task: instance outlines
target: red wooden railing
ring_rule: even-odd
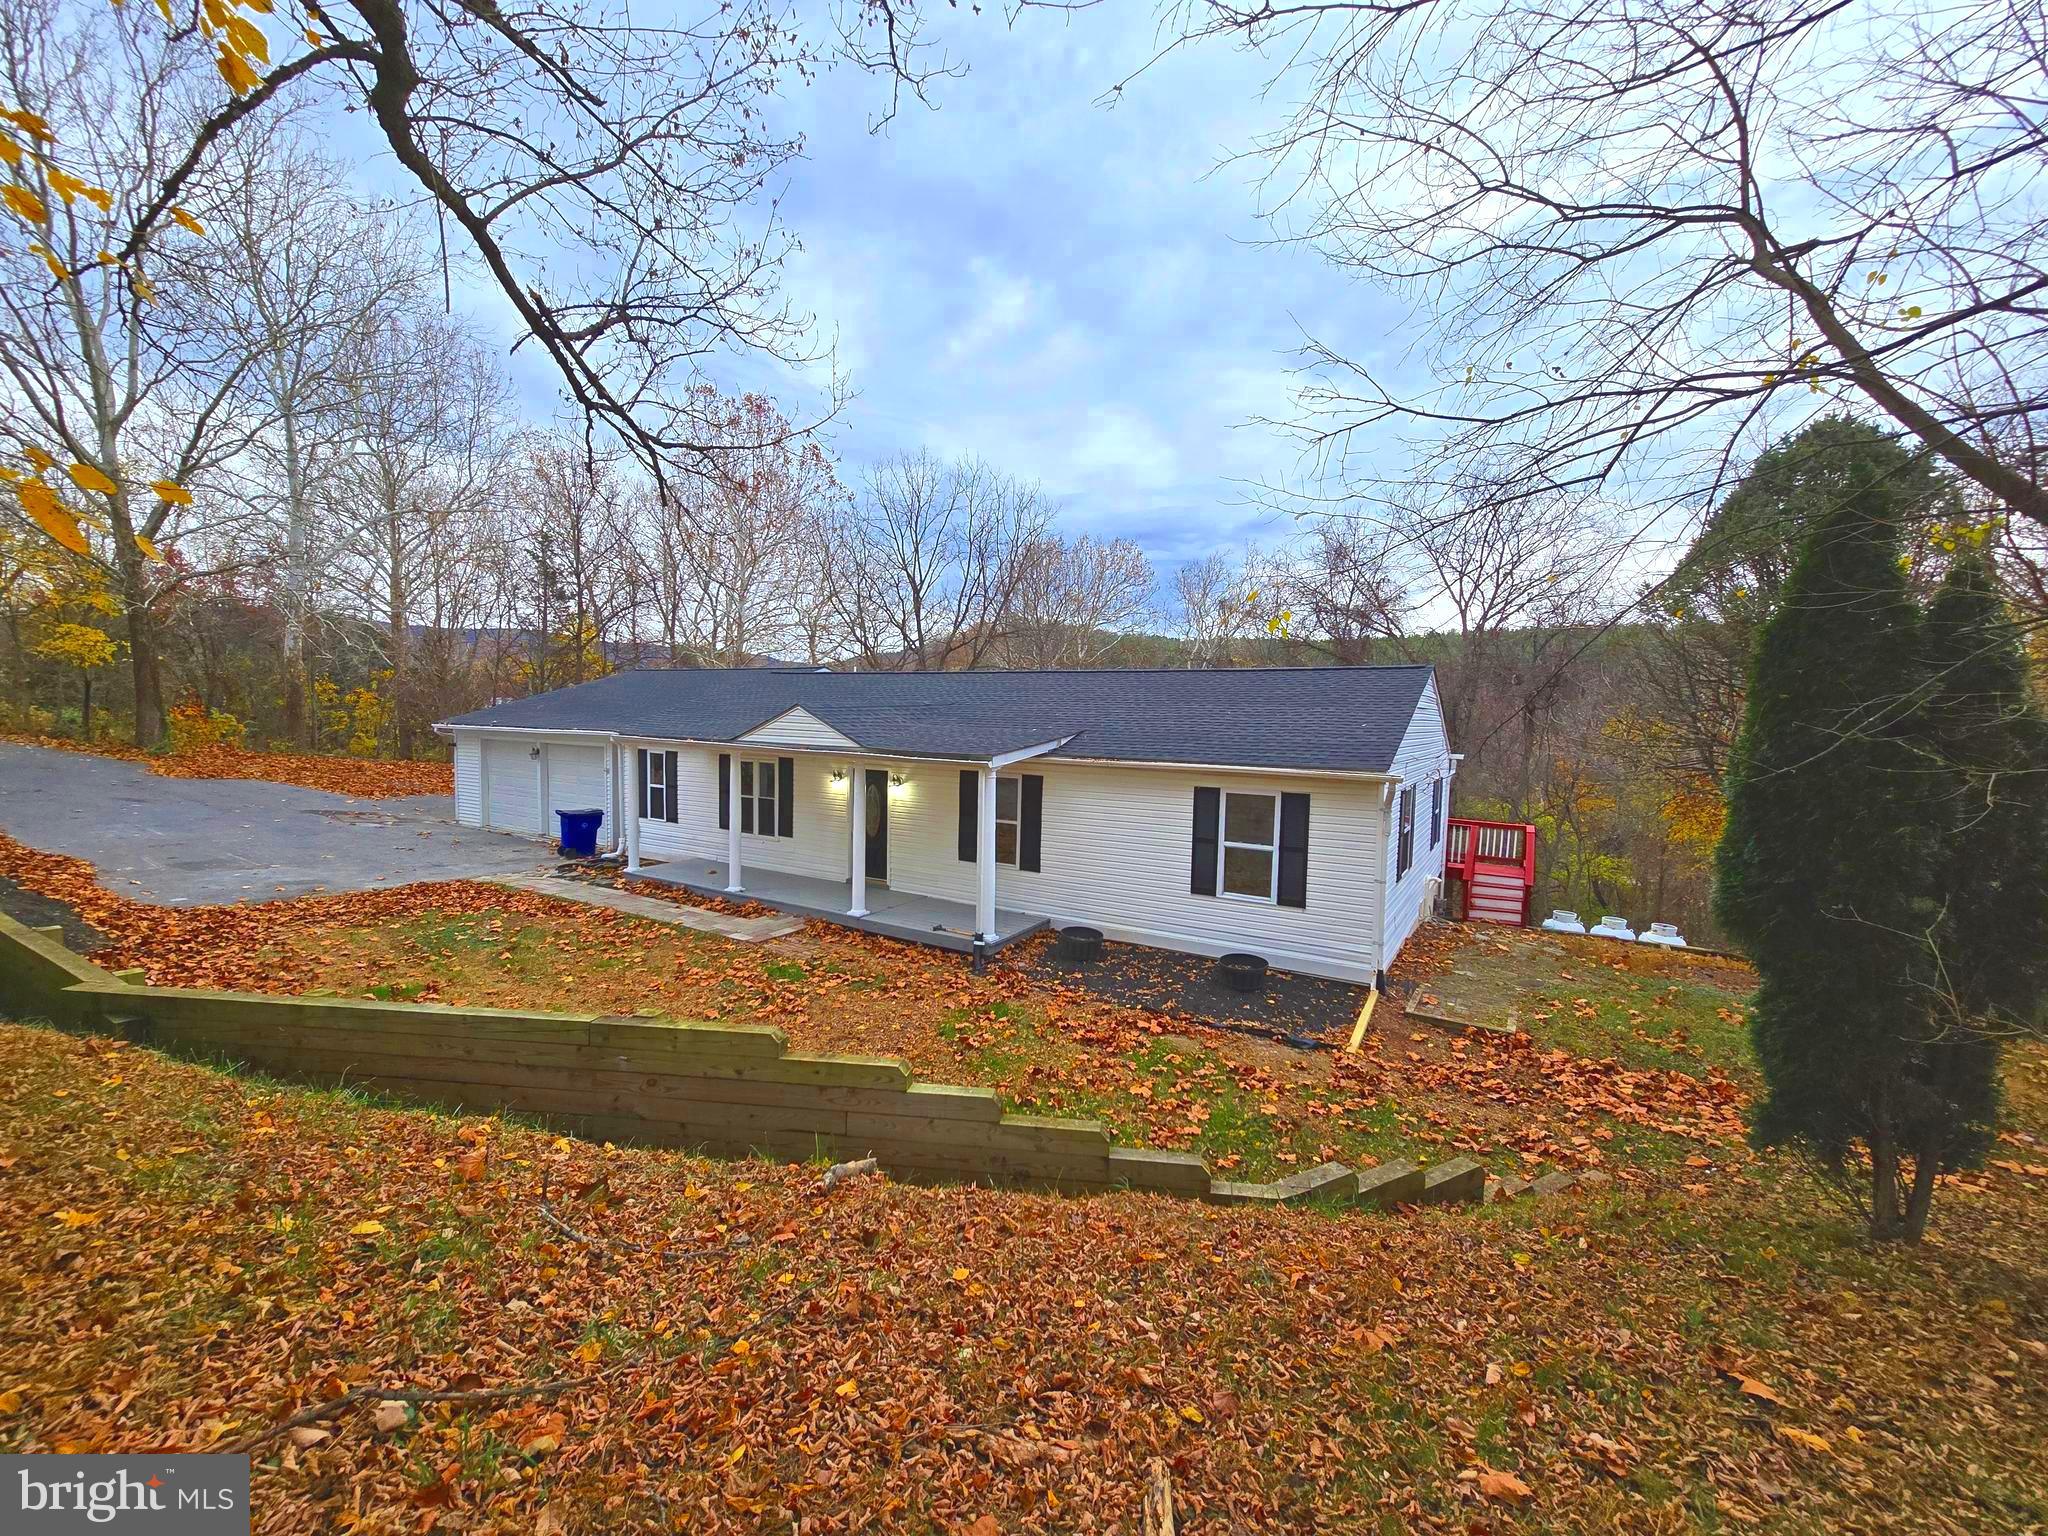
[[[1447,822],[1446,879],[1463,881],[1462,914],[1468,918],[1527,925],[1536,864],[1536,829],[1532,824],[1453,818]]]

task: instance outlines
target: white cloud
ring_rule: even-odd
[[[968,265],[973,287],[966,320],[955,329],[944,346],[947,359],[955,365],[975,362],[1026,328],[1040,309],[1040,289],[1031,279],[1006,272],[985,257],[975,257]]]

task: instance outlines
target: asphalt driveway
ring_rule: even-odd
[[[108,890],[163,905],[208,905],[522,872],[552,862],[549,844],[457,825],[452,796],[360,799],[262,781],[166,779],[128,761],[0,742],[0,831],[27,846],[91,860]]]

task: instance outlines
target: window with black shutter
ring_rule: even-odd
[[[774,760],[762,760],[743,766],[743,775],[748,767],[752,769],[753,803],[754,809],[752,827],[743,830],[756,830],[762,836],[777,836],[779,822],[778,809],[779,797],[778,793],[780,776],[778,763]]]
[[[1433,781],[1430,844],[1431,848],[1435,848],[1440,843],[1443,826],[1445,783],[1444,779],[1440,777]]]
[[[668,813],[668,803],[671,792],[670,770],[674,755],[641,749],[637,754],[640,788],[640,815],[645,820],[673,820]]]
[[[1415,803],[1415,786],[1407,786],[1400,791],[1399,802],[1399,825],[1397,851],[1397,880],[1405,875],[1413,863]]]
[[[996,781],[995,822],[995,862],[999,865],[1017,867],[1019,857],[1022,796],[1020,780],[1013,776],[999,776]]]

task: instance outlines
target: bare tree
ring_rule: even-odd
[[[1421,301],[1429,382],[1404,389],[1332,338],[1312,343],[1298,429],[1330,457],[1385,440],[1387,423],[1410,429],[1415,480],[1455,486],[1472,505],[1632,483],[1632,500],[1700,506],[1726,479],[1746,431],[1775,438],[1820,411],[1856,406],[1932,452],[2003,505],[2048,524],[2039,445],[2048,314],[2040,166],[2048,135],[2039,89],[2048,39],[2031,0],[1946,8],[1924,0],[1871,12],[1825,0],[1607,0],[1563,8],[1542,0],[1316,0],[1282,7],[1207,0],[1174,11],[1179,42],[1227,36],[1281,61],[1299,111],[1259,147],[1281,232]]]
[[[1182,640],[1187,666],[1203,668],[1237,665],[1239,644],[1260,628],[1256,581],[1247,574],[1256,557],[1250,552],[1236,562],[1217,551],[1200,559],[1184,562],[1174,573],[1170,616],[1173,632]]]
[[[74,146],[67,171],[7,140],[18,160],[16,194],[26,189],[34,239],[0,248],[0,366],[8,385],[0,404],[23,451],[70,458],[93,538],[67,534],[102,569],[123,613],[138,742],[151,746],[164,738],[165,714],[160,665],[160,607],[179,586],[206,573],[178,556],[173,540],[199,528],[203,516],[240,516],[232,497],[189,511],[192,486],[232,465],[266,424],[240,389],[254,358],[213,322],[200,281],[168,282],[162,295],[100,256],[142,208],[185,144],[197,85],[189,56],[132,10],[72,12],[40,0],[0,7],[0,70],[6,94]],[[179,259],[205,259],[188,240]]]
[[[574,440],[551,436],[526,443],[510,492],[518,511],[510,537],[519,574],[517,624],[531,636],[526,680],[535,691],[580,683],[611,670],[611,647],[628,636],[640,604],[633,520],[639,490],[615,461],[590,458]]]
[[[494,478],[502,467],[503,417],[509,386],[489,349],[458,320],[387,302],[359,329],[346,370],[350,385],[346,406],[347,457],[324,482],[323,494],[337,557],[337,573],[361,609],[376,617],[389,667],[399,756],[412,756],[421,714],[412,676],[411,657],[418,598],[430,572],[445,571],[451,541],[473,536],[473,514],[495,490]]]
[[[776,0],[719,0],[646,22],[627,6],[501,6],[493,0],[345,0],[333,5],[292,4],[280,37],[247,20],[162,30],[168,45],[207,71],[214,92],[108,250],[132,273],[214,161],[222,136],[296,98],[363,114],[399,167],[423,192],[439,233],[475,257],[590,427],[612,436],[659,480],[704,469],[716,446],[706,438],[690,385],[702,358],[719,351],[807,357],[807,322],[774,297],[789,239],[773,219],[741,216],[801,146],[766,129],[762,103],[787,83],[807,81],[837,41],[844,56],[916,88],[945,66],[923,67],[916,26],[885,0],[861,0],[831,12],[823,35],[813,36]]]
[[[903,455],[872,468],[859,501],[835,522],[828,535],[832,553],[829,599],[854,658],[864,667],[879,670],[937,670],[974,667],[996,652],[1011,625],[1031,548],[1046,535],[1052,515],[1037,487],[1011,479],[974,460],[943,461],[925,452]]]
[[[1372,662],[1383,647],[1402,640],[1414,607],[1397,554],[1397,541],[1387,529],[1362,522],[1332,519],[1319,526],[1300,549],[1275,563],[1262,589],[1264,612],[1281,629],[1300,651],[1348,666]]]
[[[1611,589],[1627,543],[1605,511],[1555,494],[1544,500],[1517,498],[1478,505],[1443,503],[1411,509],[1400,524],[1415,567],[1411,588],[1420,613],[1456,640],[1439,667],[1447,730],[1477,764],[1511,723],[1517,725],[1518,770],[1514,804],[1525,808],[1543,714],[1567,698],[1575,684],[1563,674],[1581,628],[1606,618],[1624,604]],[[1482,682],[1497,694],[1491,701],[1482,697]]]
[[[347,195],[345,169],[294,139],[273,137],[260,156],[245,146],[223,156],[216,187],[198,207],[217,239],[201,273],[213,321],[255,359],[243,386],[273,427],[252,442],[252,453],[283,512],[277,602],[283,625],[286,736],[310,740],[312,671],[306,653],[308,630],[317,622],[322,568],[332,549],[314,524],[324,480],[355,450],[350,431],[394,427],[392,416],[370,404],[416,382],[360,376],[376,372],[380,338],[389,363],[397,309],[423,300],[432,264],[387,214],[365,207]]]
[[[1012,664],[1034,668],[1085,667],[1097,664],[1132,630],[1149,617],[1154,580],[1150,563],[1135,543],[1126,539],[1098,540],[1088,534],[1069,540],[1048,533],[1026,548],[1003,653]]]
[[[818,443],[794,436],[774,403],[756,393],[698,406],[703,419],[725,423],[715,435],[730,445],[715,456],[713,474],[688,489],[650,497],[652,523],[643,534],[643,579],[670,661],[739,666],[803,639],[812,651],[803,614],[820,596],[813,585],[825,529],[847,499],[830,460]]]

